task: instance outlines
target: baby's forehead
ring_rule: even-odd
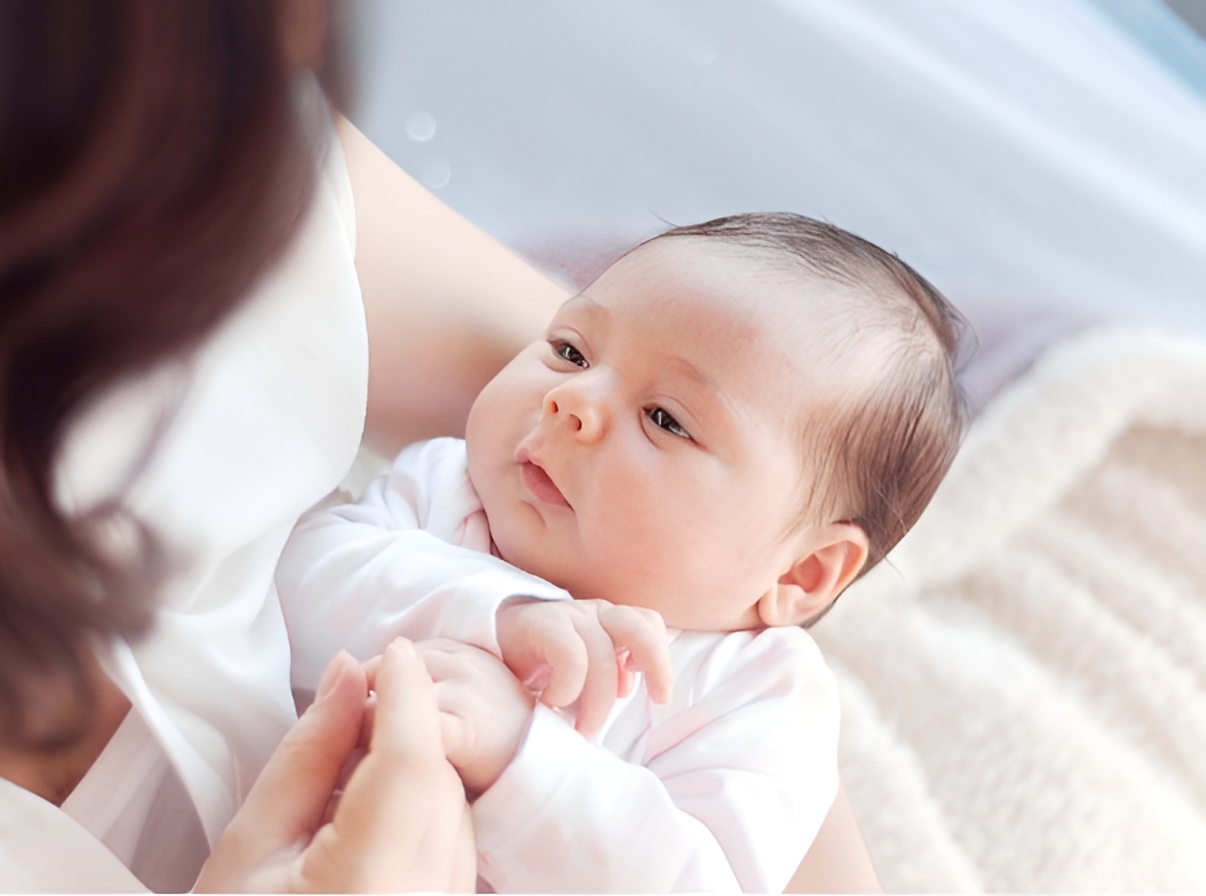
[[[725,349],[736,356],[757,359],[771,344],[787,357],[805,384],[800,401],[801,408],[843,400],[854,401],[877,379],[887,358],[895,353],[901,335],[896,319],[886,311],[879,285],[871,280],[844,279],[820,273],[784,251],[742,245],[715,238],[695,236],[660,238],[640,248],[649,254],[637,261],[651,269],[663,268],[673,282],[702,276],[714,279],[715,293],[733,313],[734,325]]]
[[[767,273],[777,270],[786,272],[792,269],[791,259],[786,254],[762,247],[748,245],[718,237],[693,234],[655,237],[635,247],[617,260],[614,265],[630,263],[673,266],[677,264],[693,265],[707,259],[752,273]]]
[[[811,343],[815,351],[820,341],[830,341],[835,349],[849,340],[867,301],[867,285],[843,281],[817,272],[787,252],[735,243],[721,238],[692,235],[656,238],[637,247],[613,264],[599,279],[642,296],[653,290],[659,298],[702,310],[710,308],[730,313],[748,340],[760,335],[779,341],[788,340],[794,344]],[[737,347],[737,331],[732,344]]]
[[[805,261],[800,255],[772,246],[749,245],[713,236],[660,236],[638,246],[616,261],[609,270],[627,267],[689,279],[710,278],[736,299],[751,302],[759,297],[778,298],[784,307],[821,313],[834,307],[827,299],[839,294],[862,292],[869,284],[852,275],[840,277]]]
[[[641,328],[669,351],[691,352],[696,346],[710,348],[703,363],[722,382],[728,373],[754,369],[762,377],[808,384],[793,403],[812,405],[829,387],[842,366],[842,358],[861,354],[866,341],[853,332],[851,316],[843,310],[851,306],[850,286],[834,282],[769,253],[711,238],[693,236],[656,239],[635,249],[617,262],[578,298],[585,303],[596,302]]]

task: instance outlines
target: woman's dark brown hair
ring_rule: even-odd
[[[36,750],[72,741],[88,724],[90,640],[109,636],[138,637],[151,623],[156,585],[150,558],[133,570],[106,558],[94,534],[96,520],[66,517],[55,505],[53,481],[60,443],[79,411],[114,381],[189,348],[237,304],[286,244],[306,204],[313,168],[291,98],[293,77],[283,42],[282,5],[264,0],[0,0],[0,746]],[[49,708],[36,696],[45,681],[65,682],[66,703]]]

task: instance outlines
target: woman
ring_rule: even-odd
[[[0,882],[14,890],[469,889],[473,882],[473,851],[463,790],[441,752],[430,680],[404,642],[369,667],[336,657],[311,708],[297,723],[288,686],[288,647],[270,580],[276,556],[296,515],[340,482],[363,436],[379,448],[459,429],[477,388],[538,331],[560,291],[419,189],[342,118],[335,125],[304,71],[321,67],[325,10],[321,3],[283,0],[0,0],[0,428]]]
[[[402,645],[369,671],[345,658],[334,662],[322,697],[258,775],[292,721],[286,637],[268,584],[278,546],[296,514],[339,482],[365,429],[379,440],[456,430],[477,387],[531,335],[558,291],[414,187],[341,121],[346,171],[320,101],[297,95],[301,71],[316,62],[318,6],[263,2],[4,2],[0,7],[0,131],[0,286],[3,453],[0,523],[0,880],[15,890],[188,889],[225,829],[198,885],[219,889],[469,887],[472,857],[463,793],[440,753],[428,678]],[[369,758],[357,768],[331,825],[315,840],[365,715],[369,682],[375,683],[377,716]],[[411,773],[380,775],[381,757],[396,757]],[[388,845],[347,831],[391,831]]]

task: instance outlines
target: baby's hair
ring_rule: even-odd
[[[951,464],[962,439],[968,416],[966,399],[954,373],[964,336],[970,329],[965,319],[941,293],[897,256],[836,226],[791,213],[750,213],[674,228],[650,241],[694,237],[720,241],[768,260],[785,261],[784,270],[806,273],[807,279],[835,284],[843,305],[833,313],[835,327],[826,330],[840,355],[874,369],[872,378],[854,370],[850,378],[866,385],[838,390],[803,421],[803,443],[812,483],[801,518],[851,522],[862,528],[869,541],[869,555],[862,573],[876,565],[916,522]],[[869,340],[874,353],[857,349]]]

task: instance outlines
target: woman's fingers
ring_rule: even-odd
[[[212,854],[196,887],[197,891],[316,892],[397,891],[472,891],[477,874],[470,816],[460,779],[444,757],[432,682],[409,642],[395,642],[369,673],[349,656],[340,654],[328,668],[314,703],[282,741]],[[368,710],[370,677],[376,691],[374,721],[367,752],[351,773],[341,796],[335,800],[344,768],[363,744],[362,731]]]
[[[313,704],[286,735],[250,791],[244,803],[216,845],[196,885],[196,891],[221,892],[281,889],[290,875],[289,866],[323,821],[339,778],[354,749],[364,712],[367,682],[359,663],[341,652],[328,666]]]
[[[347,653],[339,653],[325,672],[314,703],[287,734],[252,788],[239,815],[255,814],[246,822],[257,824],[265,834],[273,833],[284,842],[311,835],[324,814],[329,799],[356,744],[367,692],[366,678],[358,663]]]
[[[378,665],[370,669],[370,686],[377,694],[374,726],[369,749],[383,754],[398,753],[409,759],[442,760],[444,756],[439,732],[438,711],[433,682],[422,660],[410,642],[400,639],[389,644]]]
[[[371,675],[376,697],[375,719],[368,752],[353,772],[330,825],[321,830],[304,862],[304,879],[317,889],[406,890],[472,890],[477,875],[469,811],[459,777],[445,758],[433,683],[410,642],[396,641],[388,647]]]

